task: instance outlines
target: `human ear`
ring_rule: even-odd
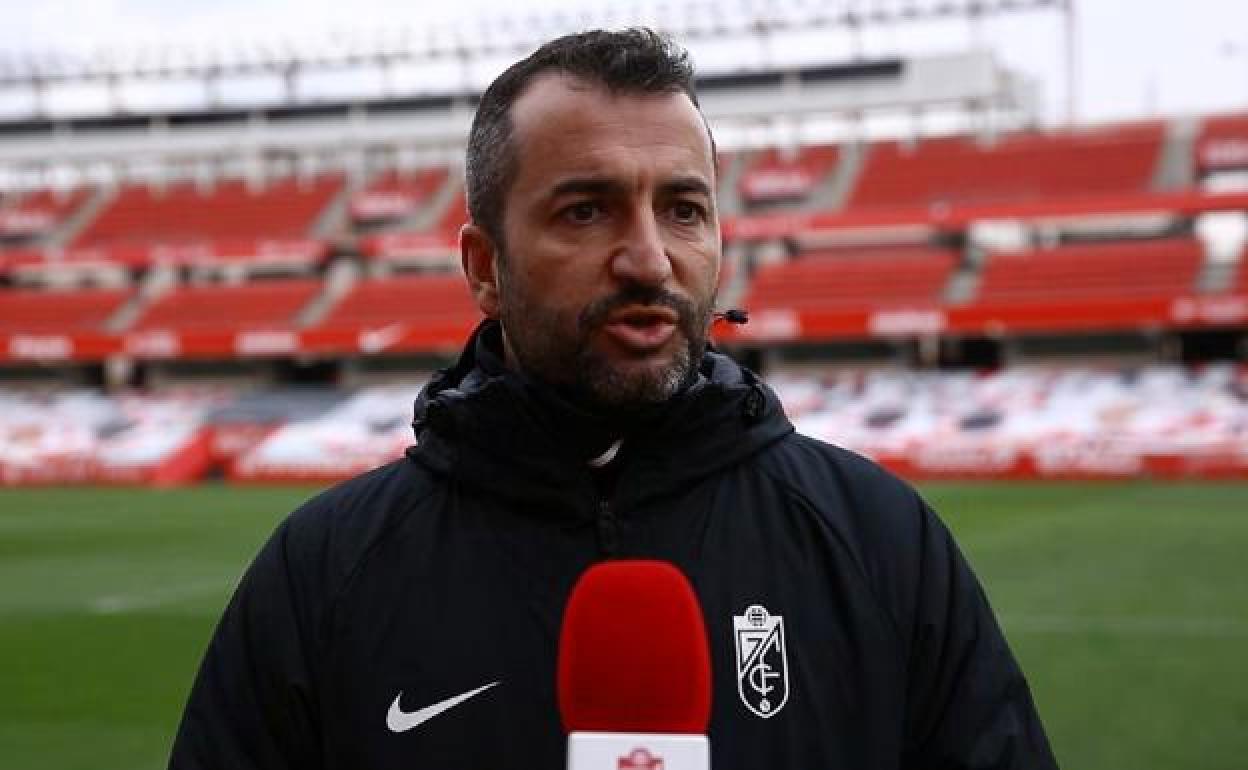
[[[499,300],[497,266],[497,248],[490,236],[479,226],[469,223],[461,228],[459,238],[462,267],[472,296],[478,307],[486,317],[496,320],[499,316]]]

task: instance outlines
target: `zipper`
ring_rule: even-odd
[[[619,546],[619,522],[611,508],[609,501],[604,499],[598,501],[596,522],[597,536],[600,551],[605,555],[610,556],[615,554]]]

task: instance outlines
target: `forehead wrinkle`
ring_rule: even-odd
[[[625,185],[613,178],[600,175],[589,175],[587,176],[574,176],[556,181],[553,185],[549,193],[551,197],[576,194],[594,194],[619,193],[625,191]]]
[[[700,176],[681,175],[665,181],[660,184],[660,190],[669,194],[694,193],[711,197],[713,192],[709,183]]]
[[[579,178],[589,180],[614,180],[633,177],[647,168],[664,180],[705,179],[704,160],[696,149],[680,141],[679,137],[658,141],[649,132],[637,131],[631,136],[622,135],[617,129],[599,125],[559,135],[532,136],[522,155],[530,159],[544,156],[558,159],[551,169],[559,178]],[[610,133],[610,145],[603,140]],[[570,150],[569,144],[580,145]]]
[[[699,171],[704,164],[713,172],[710,138],[700,114],[684,92],[639,93],[616,93],[574,77],[552,74],[539,77],[523,93],[512,108],[513,138],[518,163],[517,174],[523,174],[524,161],[543,156],[562,159],[565,170],[574,171],[579,159],[587,172],[600,170],[602,162],[615,160],[631,151],[650,157],[660,148],[670,148],[677,163]],[[673,114],[650,113],[638,124],[622,121],[618,110],[604,110],[605,118],[587,102],[596,100],[614,108],[622,102],[634,101],[657,106],[674,99],[685,105],[685,109]],[[669,139],[655,142],[656,129]],[[611,145],[602,145],[604,135],[611,136]],[[558,130],[548,130],[553,123],[558,125]]]

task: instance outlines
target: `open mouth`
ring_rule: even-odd
[[[605,333],[617,344],[629,350],[637,352],[649,352],[662,347],[670,340],[676,329],[679,318],[673,310],[665,307],[638,307],[634,306],[622,309],[610,315],[603,327]]]

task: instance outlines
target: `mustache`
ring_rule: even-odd
[[[699,312],[694,303],[688,299],[658,287],[631,285],[591,303],[578,315],[578,325],[583,330],[595,328],[604,324],[612,312],[631,305],[654,306],[661,306],[669,309],[676,313],[679,319],[679,326],[687,332],[696,328]]]

